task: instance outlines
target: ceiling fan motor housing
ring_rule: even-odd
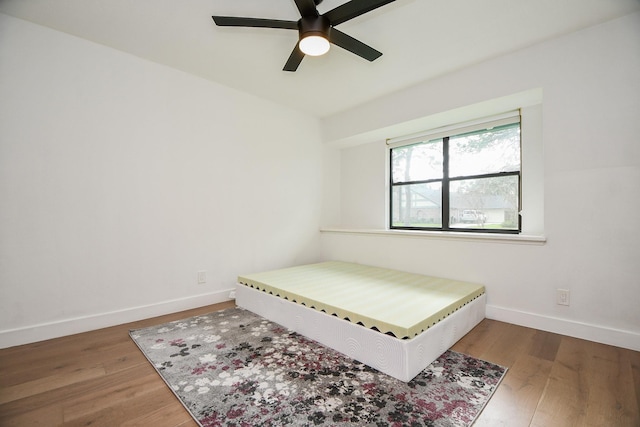
[[[329,40],[329,35],[331,28],[331,24],[328,18],[321,15],[317,16],[309,17],[303,17],[298,21],[299,37],[301,39],[310,36],[319,36]]]

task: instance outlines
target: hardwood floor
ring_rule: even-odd
[[[640,352],[633,351],[486,319],[453,346],[454,350],[502,365],[509,368],[506,376],[474,426],[528,426],[545,427],[586,426],[603,427],[640,426]]]
[[[197,425],[147,361],[127,334],[130,329],[143,327],[230,307],[234,304],[229,302],[72,336],[0,350],[0,426],[125,426],[184,427]],[[454,350],[509,367],[507,375],[474,426],[534,426],[538,427],[569,426],[640,426],[640,353],[490,320],[485,320],[454,346]]]

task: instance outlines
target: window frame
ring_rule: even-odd
[[[390,230],[434,231],[450,233],[454,232],[469,233],[518,234],[522,233],[522,169],[523,164],[522,127],[522,120],[520,110],[515,110],[495,116],[456,125],[448,126],[434,130],[398,138],[388,139],[388,189],[388,226]],[[517,176],[517,229],[495,229],[489,228],[451,227],[450,197],[450,184],[457,181],[503,177]],[[492,129],[499,126],[512,125],[517,123],[520,131],[519,146],[520,163],[518,171],[497,172],[449,177],[449,139],[473,132]],[[414,226],[408,225],[394,225],[393,215],[394,209],[394,189],[410,185],[435,183],[441,183],[441,198],[440,202],[441,226],[437,227]],[[393,149],[432,141],[442,139],[442,151],[443,169],[441,178],[436,178],[394,183],[393,170]]]

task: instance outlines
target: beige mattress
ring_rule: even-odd
[[[416,274],[346,262],[332,261],[239,276],[239,283],[294,302],[400,338],[413,338],[485,293],[484,286],[471,283]]]

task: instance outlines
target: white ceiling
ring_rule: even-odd
[[[242,16],[294,20],[299,18],[294,0],[0,0],[0,12],[77,36],[247,92],[322,117],[328,116],[398,90],[467,66],[567,33],[613,19],[640,9],[640,0],[399,0],[340,25],[340,30],[383,52],[383,56],[371,63],[335,46],[323,57],[305,57],[296,73],[284,72],[282,68],[297,40],[297,31],[256,28],[223,28],[215,26],[210,15]],[[346,0],[325,0],[319,7],[321,14],[347,1]]]

